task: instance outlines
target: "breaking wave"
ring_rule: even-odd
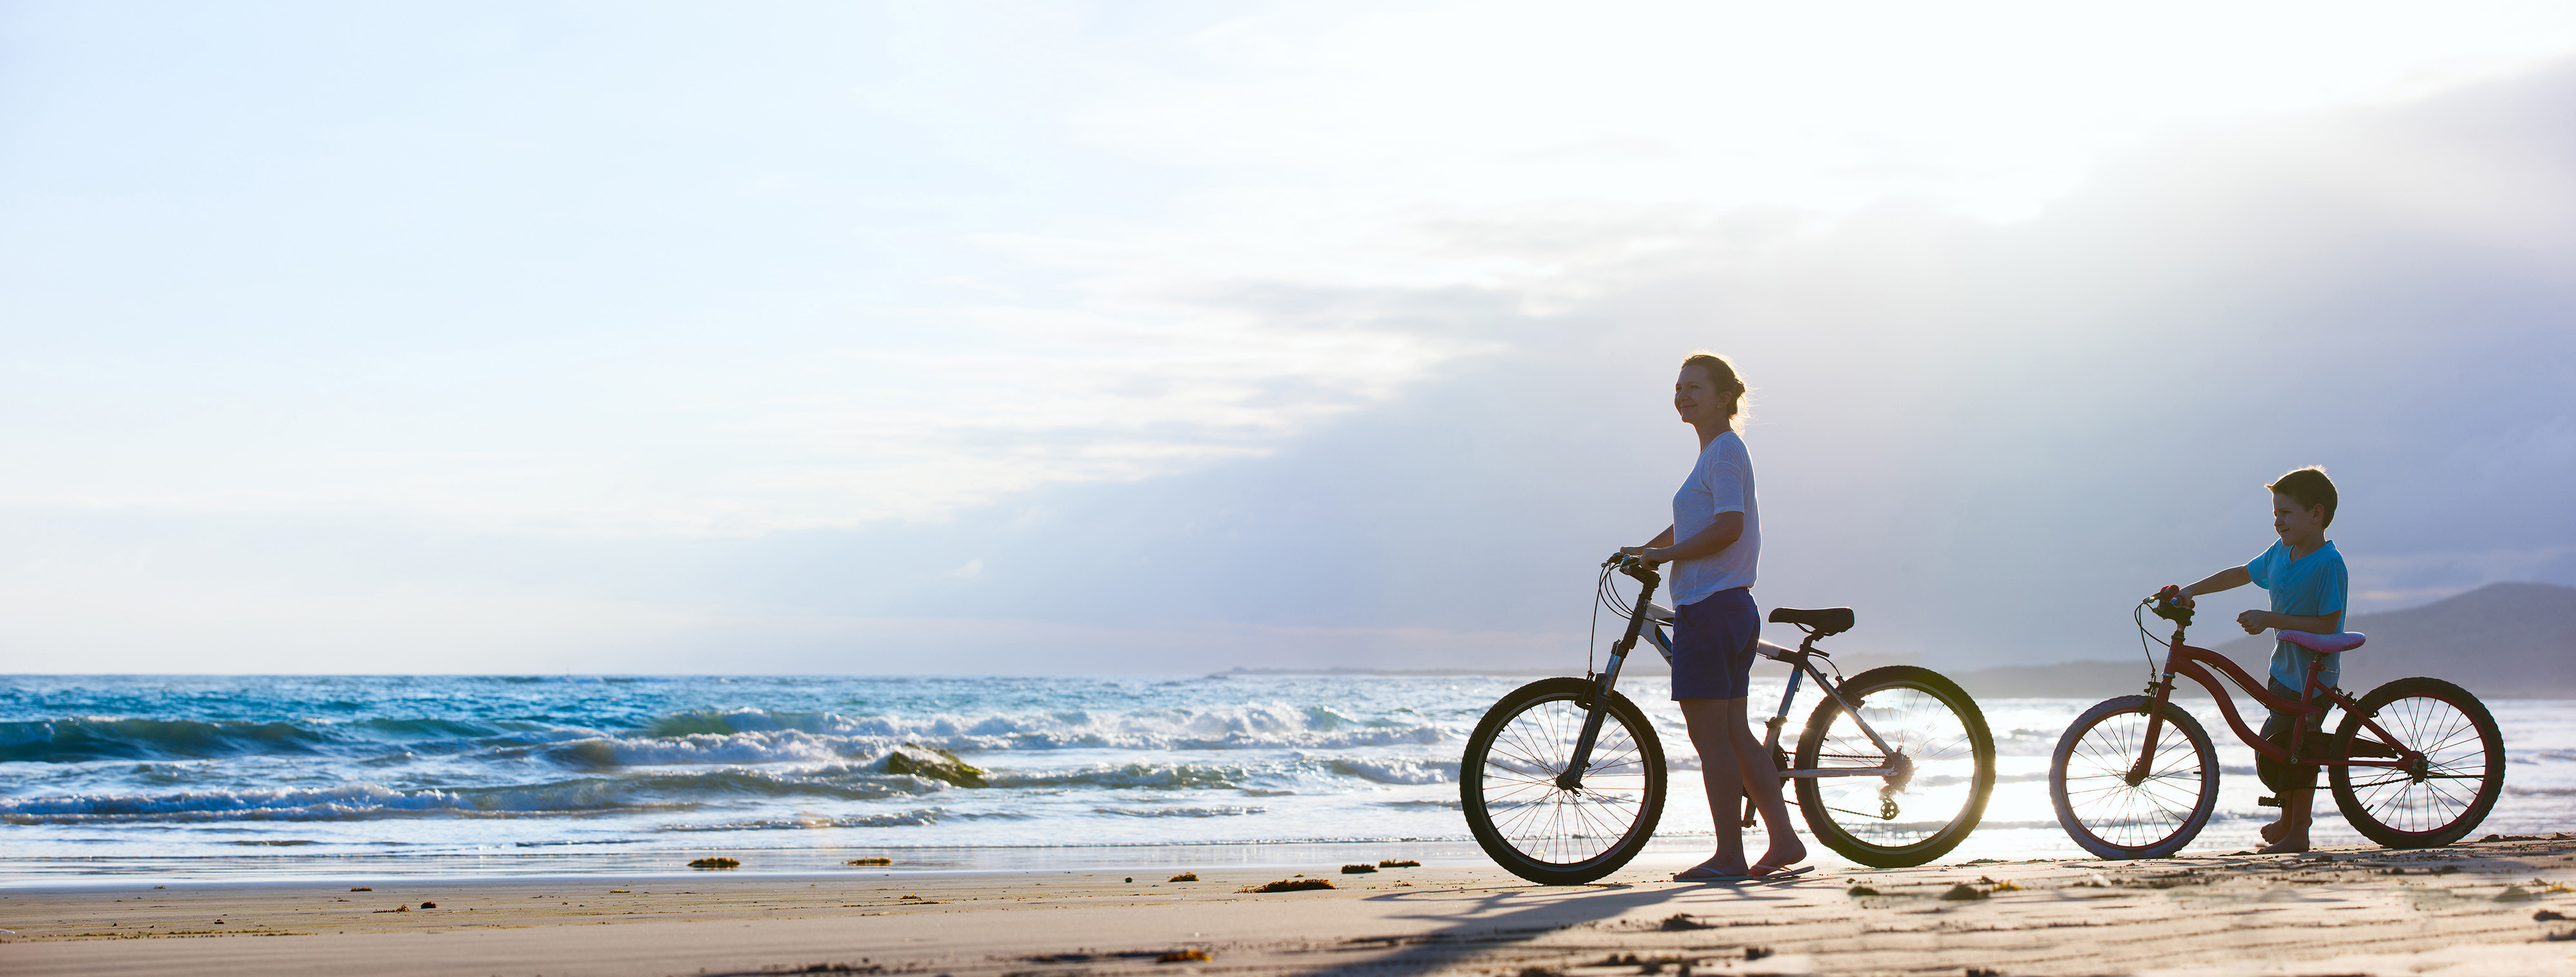
[[[1453,734],[1438,724],[1355,719],[1326,707],[1275,704],[1117,713],[1063,710],[981,715],[861,716],[748,708],[688,711],[655,717],[623,732],[529,721],[487,721],[433,718],[302,719],[269,721],[86,717],[0,723],[0,762],[70,763],[109,760],[161,761],[262,756],[360,755],[383,760],[481,753],[505,760],[536,754],[576,767],[818,762],[881,755],[907,742],[967,753],[1078,749],[1115,750],[1339,749],[1433,745],[1449,742]]]
[[[919,794],[947,787],[923,778],[846,767],[800,772],[730,769],[697,773],[585,778],[536,784],[442,789],[399,790],[371,783],[319,788],[242,789],[150,794],[0,798],[0,821],[22,824],[135,821],[280,820],[352,820],[433,815],[511,817],[660,809],[684,809],[723,799],[816,797],[840,800],[871,800]]]
[[[647,736],[668,739],[714,736],[803,734],[851,753],[878,751],[909,741],[962,752],[1072,749],[1187,750],[1266,748],[1333,748],[1440,744],[1453,735],[1437,724],[1354,719],[1322,706],[1262,705],[1102,714],[1080,710],[1041,711],[977,716],[936,714],[914,717],[862,716],[757,709],[701,710],[661,717],[645,726]]]

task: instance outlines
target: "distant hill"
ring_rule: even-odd
[[[2350,616],[2345,628],[2370,635],[2367,645],[2344,656],[2342,686],[2357,695],[2393,678],[2422,675],[2448,679],[2485,698],[2576,698],[2576,588],[2540,583],[2497,583],[2416,608]],[[2144,659],[1988,668],[1956,676],[1968,692],[1981,697],[2103,697],[2140,691],[2148,679]],[[2259,677],[2267,670],[2273,639],[2269,633],[2240,637],[2213,647]],[[2200,695],[2198,684],[2185,681],[2176,693]],[[2227,627],[2229,622],[2212,620],[2195,633],[2212,636],[2209,626]],[[2206,637],[2192,642],[2209,648]]]

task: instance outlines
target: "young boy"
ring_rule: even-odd
[[[2339,632],[2345,610],[2348,579],[2342,557],[2324,535],[2337,510],[2337,490],[2321,467],[2311,466],[2292,471],[2270,485],[2277,542],[2245,566],[2224,569],[2186,587],[2167,587],[2159,596],[2179,596],[2188,606],[2193,596],[2227,590],[2250,583],[2270,591],[2271,611],[2248,610],[2237,621],[2249,635],[2272,629],[2328,634]],[[2265,854],[2307,852],[2317,767],[2258,758],[2258,773],[2280,798],[2282,815],[2261,830]],[[2285,641],[2276,641],[2266,688],[2273,696],[2301,700],[2310,662],[2318,654]],[[2261,730],[2262,737],[2285,746],[2297,715],[2273,709]],[[2318,681],[2331,688],[2339,682],[2339,653],[2325,655]],[[2307,716],[2307,729],[2313,734],[2322,728],[2322,712]]]

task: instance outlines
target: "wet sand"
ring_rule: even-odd
[[[1487,865],[1444,864],[1343,876],[1336,866],[1204,869],[1197,883],[1116,872],[917,873],[861,868],[828,875],[770,876],[718,872],[623,878],[53,885],[0,889],[0,974],[86,975],[660,975],[814,973],[993,975],[1352,973],[1583,974],[1887,974],[2576,974],[2576,919],[2576,848],[2576,837],[2414,850],[2338,849],[2298,856],[2211,855],[2132,863],[2065,860],[1947,864],[1904,870],[1825,870],[1799,881],[1686,886],[1663,880],[1682,864],[1640,865],[1589,887],[1534,887]],[[1297,873],[1333,880],[1337,889],[1261,894],[1238,891]]]

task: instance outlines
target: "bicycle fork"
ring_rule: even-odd
[[[1626,658],[1640,638],[1652,596],[1661,581],[1657,573],[1641,568],[1633,574],[1644,582],[1624,635],[1611,649],[1603,671],[1598,675],[1588,701],[1577,703],[1586,709],[1586,716],[1566,768],[1555,777],[1555,787],[1565,791],[1579,791],[1609,707],[1609,697]]]
[[[2171,640],[2165,665],[2155,682],[2149,689],[2148,701],[2145,707],[2149,721],[2142,737],[2140,754],[2123,779],[2128,787],[2137,787],[2150,775],[2163,725],[2163,713],[2177,679],[2173,664],[2175,650],[2181,646],[2182,630],[2178,627]]]

